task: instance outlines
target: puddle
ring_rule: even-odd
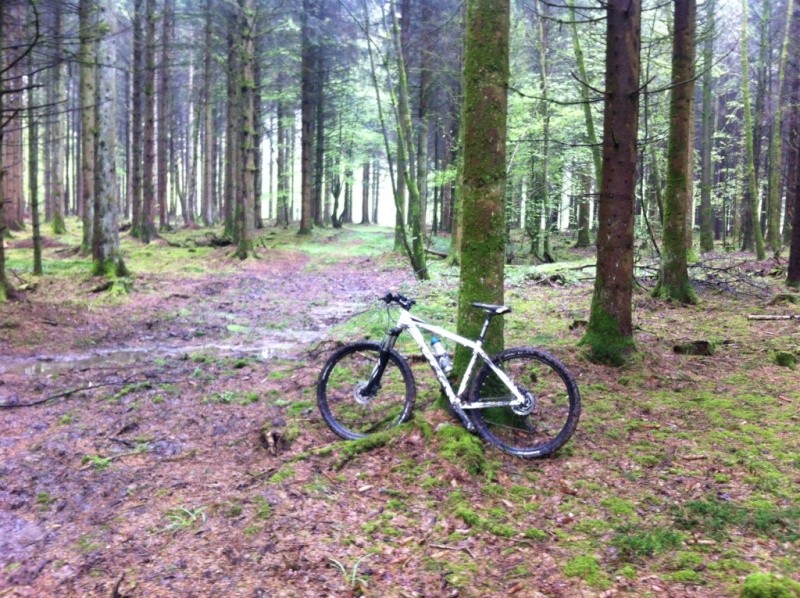
[[[55,356],[42,355],[34,357],[18,358],[4,358],[0,363],[0,375],[7,374],[38,376],[68,370],[84,371],[91,369],[110,368],[123,369],[127,366],[149,364],[159,358],[173,358],[195,353],[212,352],[221,356],[244,355],[254,355],[266,360],[280,358],[289,359],[296,358],[302,349],[324,338],[324,331],[300,330],[282,330],[256,342],[247,344],[217,343],[191,344],[176,346],[153,345],[97,350],[89,353],[75,354],[63,354]]]

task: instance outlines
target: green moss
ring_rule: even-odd
[[[800,584],[789,579],[776,576],[772,574],[764,573],[754,573],[747,577],[743,586],[741,594],[741,598],[796,598],[800,597]]]
[[[459,506],[454,510],[454,515],[465,522],[466,524],[474,527],[481,523],[481,519],[479,515],[473,510],[467,507],[463,506]]]
[[[544,540],[548,537],[546,532],[540,529],[536,528],[527,528],[523,533],[523,537],[534,540]]]
[[[623,334],[616,318],[605,310],[600,304],[600,300],[595,296],[592,301],[590,320],[585,334],[579,344],[588,348],[588,358],[594,362],[618,367],[624,364],[635,348],[632,337]]]
[[[295,472],[294,468],[285,466],[278,471],[269,478],[269,483],[280,483],[294,476]]]
[[[622,558],[630,559],[651,556],[680,546],[683,540],[683,534],[672,530],[661,528],[655,528],[643,530],[639,527],[629,526],[620,529],[612,540],[612,545],[616,547]]]
[[[773,362],[777,365],[783,367],[787,367],[793,369],[797,366],[798,360],[796,355],[790,352],[786,351],[777,351],[773,356]]]
[[[343,442],[340,446],[339,455],[334,465],[334,469],[338,470],[351,460],[356,456],[365,452],[384,446],[393,438],[411,426],[414,422],[410,422],[388,430],[378,432],[355,440]]]
[[[453,464],[462,467],[474,475],[487,470],[487,464],[484,454],[483,444],[478,437],[474,436],[461,426],[445,425],[437,433],[441,440],[439,452],[444,459]]]
[[[596,556],[579,556],[571,559],[567,562],[563,569],[563,574],[567,577],[578,577],[584,580],[589,585],[596,588],[603,589],[609,586],[610,582],[601,569],[599,561]]]
[[[624,516],[627,517],[632,515],[636,515],[636,510],[631,501],[611,496],[600,501],[600,504],[606,508],[612,515],[616,515],[620,517]]]

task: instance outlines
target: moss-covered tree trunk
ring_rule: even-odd
[[[486,313],[471,306],[472,302],[502,303],[504,299],[505,230],[504,221],[504,200],[506,184],[506,147],[507,93],[509,77],[509,29],[510,9],[508,0],[468,0],[464,71],[463,138],[461,266],[457,330],[460,335],[473,339],[479,335]],[[486,350],[493,354],[503,348],[503,318],[495,317],[486,338]],[[469,358],[469,351],[459,347],[455,357],[455,369],[458,376],[463,375]]]
[[[750,232],[754,240],[757,257],[761,261],[766,257],[762,232],[759,223],[759,199],[755,168],[755,155],[753,133],[753,123],[751,107],[750,88],[749,82],[750,78],[748,47],[748,0],[742,0],[741,60],[742,72],[742,86],[744,121],[743,125],[744,129],[743,141],[745,146],[745,171],[747,195],[749,200]]]
[[[792,231],[791,235],[789,260],[786,284],[791,287],[800,288],[800,159],[796,163],[798,171],[795,178],[797,187],[794,194],[794,202],[792,218]]]
[[[663,243],[659,279],[653,292],[654,296],[689,304],[696,303],[697,298],[688,279],[687,250],[687,233],[691,193],[690,182],[692,175],[691,144],[694,86],[695,35],[696,25],[696,0],[675,0],[672,64],[672,85],[670,103],[670,123],[668,139],[667,172],[667,182],[664,199]]]
[[[424,217],[422,210],[421,197],[416,174],[411,171],[411,166],[415,163],[414,148],[415,138],[412,126],[407,73],[398,18],[392,1],[393,27],[393,34],[395,49],[395,55],[398,74],[397,95],[398,125],[398,168],[403,167],[403,178],[408,194],[408,207],[411,232],[411,252],[409,256],[415,275],[419,280],[428,280],[429,276],[427,268],[424,243]]]
[[[610,0],[607,4],[606,67],[603,146],[603,164],[599,203],[597,246],[597,269],[589,325],[581,342],[589,348],[590,357],[594,360],[613,364],[622,364],[627,353],[633,349],[632,298],[634,253],[634,220],[639,92],[641,15],[641,0]]]
[[[702,252],[711,252],[714,248],[713,218],[712,201],[713,174],[712,151],[714,126],[712,88],[713,80],[712,70],[716,12],[715,7],[715,0],[706,0],[706,28],[704,32],[703,65],[702,104],[702,136],[701,169],[700,248]]]
[[[599,185],[602,174],[602,162],[601,149],[597,139],[591,107],[588,86],[578,83],[583,105],[584,118],[586,129],[586,141],[591,148],[595,187]],[[590,242],[589,230],[591,225],[591,217],[590,188],[585,185],[585,194],[580,198],[576,247],[590,247]],[[570,25],[573,47],[580,80],[586,82],[588,78],[583,51],[578,33],[576,13],[574,7],[574,0],[569,0],[570,12]]]
[[[790,35],[790,29],[794,13],[794,0],[787,0],[786,13],[778,72],[778,91],[774,109],[770,148],[769,175],[768,223],[767,234],[769,244],[776,259],[780,256],[782,244],[780,225],[781,205],[782,146],[782,130],[785,87],[785,75],[789,51]],[[799,43],[796,38],[794,44]]]
[[[54,131],[52,153],[53,158],[52,165],[51,194],[53,198],[53,211],[51,223],[52,232],[57,235],[62,234],[66,231],[64,216],[65,207],[64,202],[65,195],[64,190],[66,130],[66,111],[63,107],[66,101],[64,78],[62,18],[62,2],[54,2],[53,25],[54,51],[53,81],[54,99],[56,106],[53,116],[54,120],[52,124]]]
[[[155,235],[155,203],[156,199],[155,176],[155,69],[155,35],[156,23],[155,0],[146,0],[145,11],[144,82],[144,126],[143,191],[142,214],[140,233],[140,240],[145,243],[149,243]]]
[[[106,32],[95,45],[96,50],[95,121],[95,147],[94,216],[92,253],[94,274],[115,277],[126,276],[127,272],[119,247],[118,223],[118,190],[116,172],[116,91],[115,81],[117,69],[116,43],[118,31],[116,25],[115,0],[100,0],[97,4],[97,19],[98,29]]]
[[[131,150],[132,155],[131,164],[131,203],[132,209],[131,236],[138,239],[141,235],[142,219],[142,139],[143,135],[142,120],[143,62],[144,58],[142,16],[144,0],[134,0],[133,28],[132,87]],[[86,119],[93,115],[93,111],[84,108],[81,118]],[[85,120],[82,128],[84,136],[91,138],[91,134],[86,134],[87,125]],[[82,62],[81,73],[83,86],[83,71],[84,67]],[[85,199],[84,206],[89,203]],[[88,177],[83,180],[85,185]],[[81,26],[81,32],[86,31]],[[88,0],[82,0],[82,4]],[[83,163],[85,169],[85,160]]]
[[[256,137],[255,104],[255,95],[256,91],[254,67],[256,14],[254,0],[238,0],[237,28],[238,36],[236,47],[238,55],[237,64],[239,71],[235,74],[238,87],[239,118],[237,139],[239,144],[237,162],[239,166],[237,176],[234,233],[235,255],[242,260],[251,254],[255,226],[254,211],[255,183],[255,141]]]

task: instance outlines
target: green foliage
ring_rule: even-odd
[[[747,576],[740,595],[743,598],[800,598],[800,584],[792,580],[767,573],[755,573]]]
[[[100,455],[85,455],[82,460],[83,465],[91,465],[95,469],[99,471],[108,468],[112,460],[110,457],[104,457]]]
[[[638,526],[626,526],[618,530],[611,542],[617,549],[621,558],[628,560],[651,556],[680,546],[684,538],[683,534],[672,530],[661,528],[643,529]]]
[[[451,425],[445,425],[436,433],[442,440],[439,452],[443,458],[453,464],[464,468],[473,476],[487,470],[483,444],[480,439],[461,426]]]
[[[587,331],[579,344],[588,348],[588,356],[591,361],[612,366],[619,366],[623,365],[634,348],[633,338],[622,334],[619,322],[600,305],[600,301],[595,298],[592,302],[591,314]]]
[[[189,528],[200,522],[206,522],[205,508],[201,506],[193,509],[189,509],[183,506],[179,506],[167,512],[165,516],[170,522],[162,530],[163,533],[176,533]]]
[[[773,360],[776,365],[783,367],[787,367],[793,369],[797,366],[798,360],[796,355],[788,351],[777,351],[773,356]]]
[[[578,556],[569,560],[563,568],[563,572],[566,577],[577,577],[583,579],[589,585],[601,589],[608,587],[611,583],[601,569],[599,561],[596,556]]]

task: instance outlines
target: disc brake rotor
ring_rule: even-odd
[[[356,384],[353,391],[353,396],[356,402],[362,405],[368,405],[372,400],[375,397],[370,395],[365,395],[361,392],[367,387],[368,384],[365,380]]]
[[[526,416],[533,412],[536,404],[535,396],[529,391],[521,388],[521,393],[524,398],[524,402],[518,405],[511,406],[513,412],[517,415]]]

